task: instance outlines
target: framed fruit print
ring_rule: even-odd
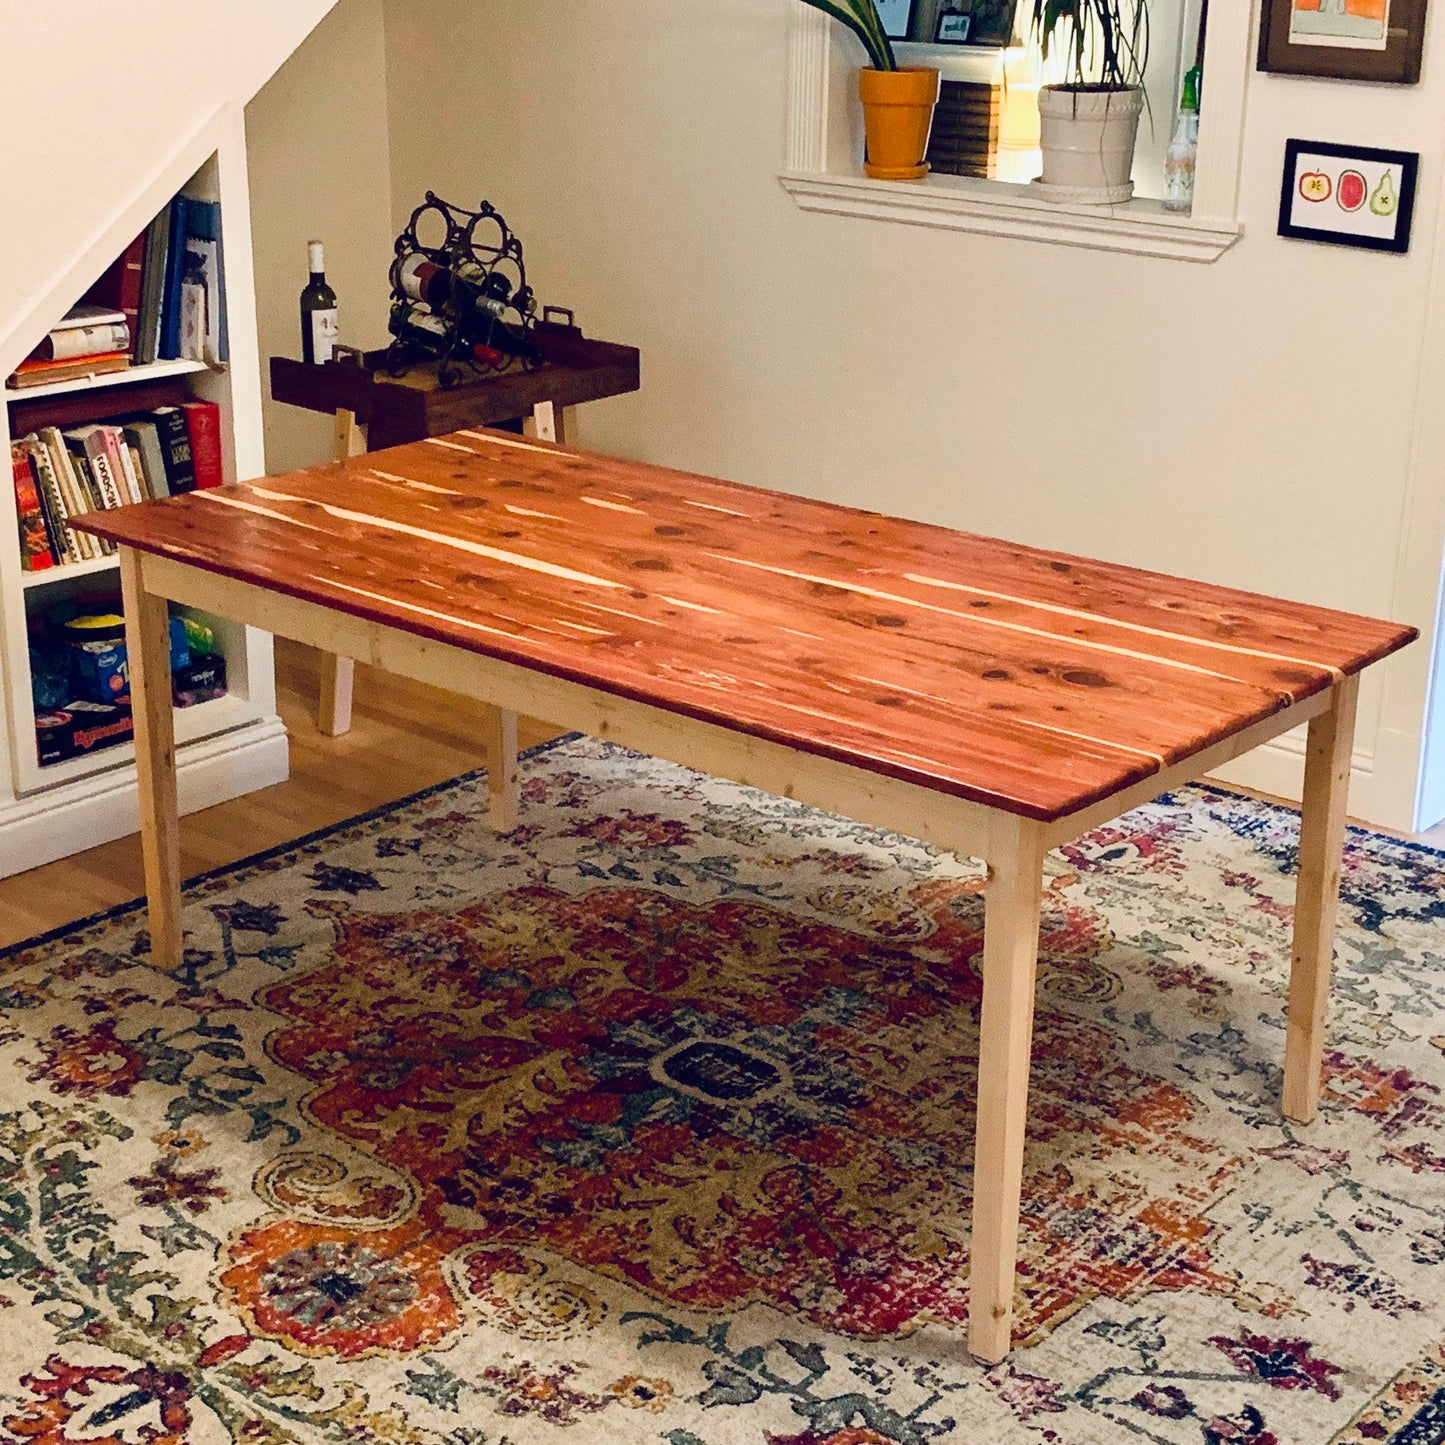
[[[1419,153],[1295,140],[1289,140],[1286,149],[1279,222],[1279,235],[1367,249],[1401,253],[1408,251],[1416,187]]]
[[[1257,63],[1260,70],[1305,76],[1414,84],[1420,77],[1427,0],[1264,0]]]

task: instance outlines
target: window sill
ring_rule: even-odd
[[[1037,199],[1022,185],[936,174],[920,182],[876,181],[857,174],[789,171],[780,173],[780,182],[802,210],[1114,251],[1206,263],[1214,261],[1238,240],[1244,228],[1239,222],[1165,212],[1159,202],[1141,199],[1117,206],[1060,205]]]

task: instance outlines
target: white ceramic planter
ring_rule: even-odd
[[[1039,91],[1043,172],[1034,184],[1044,199],[1089,204],[1111,204],[1129,200],[1133,193],[1131,170],[1144,91],[1139,86],[1121,90],[1073,90],[1047,85]]]

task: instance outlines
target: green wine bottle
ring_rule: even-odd
[[[300,306],[303,362],[318,365],[331,361],[338,334],[337,297],[326,281],[323,243],[311,240],[308,244],[310,278],[300,297]]]

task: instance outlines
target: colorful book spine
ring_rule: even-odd
[[[223,363],[228,360],[229,350],[226,298],[224,283],[224,257],[222,241],[221,206],[219,202],[187,199],[187,222],[193,250],[201,254],[206,300],[207,336],[206,345],[206,360]]]
[[[114,308],[124,316],[132,342],[138,336],[141,296],[149,229],[135,239],[90,289],[86,294],[85,301]]]
[[[139,417],[125,424],[124,433],[129,444],[134,447],[141,461],[142,481],[147,499],[159,499],[170,495],[165,464],[159,432],[156,422],[151,417]]]
[[[59,560],[69,562],[84,560],[96,554],[86,544],[89,539],[70,528],[70,518],[80,514],[78,497],[74,490],[74,481],[69,467],[68,454],[62,439],[53,427],[26,439],[43,497],[64,540],[65,556]]]
[[[43,571],[54,565],[47,526],[29,456],[23,444],[11,443],[12,472],[16,497],[22,569],[29,572]]]
[[[182,408],[186,415],[194,475],[194,485],[197,490],[218,487],[224,484],[224,472],[221,433],[220,407],[216,402],[200,401],[184,403]]]
[[[168,490],[172,495],[195,490],[195,476],[186,413],[179,407],[160,407],[150,414],[159,432]]]
[[[187,211],[187,198],[177,194],[170,206],[170,242],[166,262],[161,311],[159,358],[166,360],[179,359],[180,353],[184,264],[188,232]]]
[[[153,220],[148,230],[142,281],[139,324],[134,355],[136,364],[148,364],[158,360],[161,314],[170,250],[170,207],[166,206]]]
[[[122,505],[122,499],[106,448],[102,426],[91,425],[70,430],[63,433],[78,473],[89,482],[95,510],[111,509]]]
[[[147,499],[139,474],[132,456],[132,450],[127,443],[122,431],[118,426],[107,426],[103,428],[106,438],[107,455],[111,458],[113,470],[122,484],[122,504],[136,504]]]

